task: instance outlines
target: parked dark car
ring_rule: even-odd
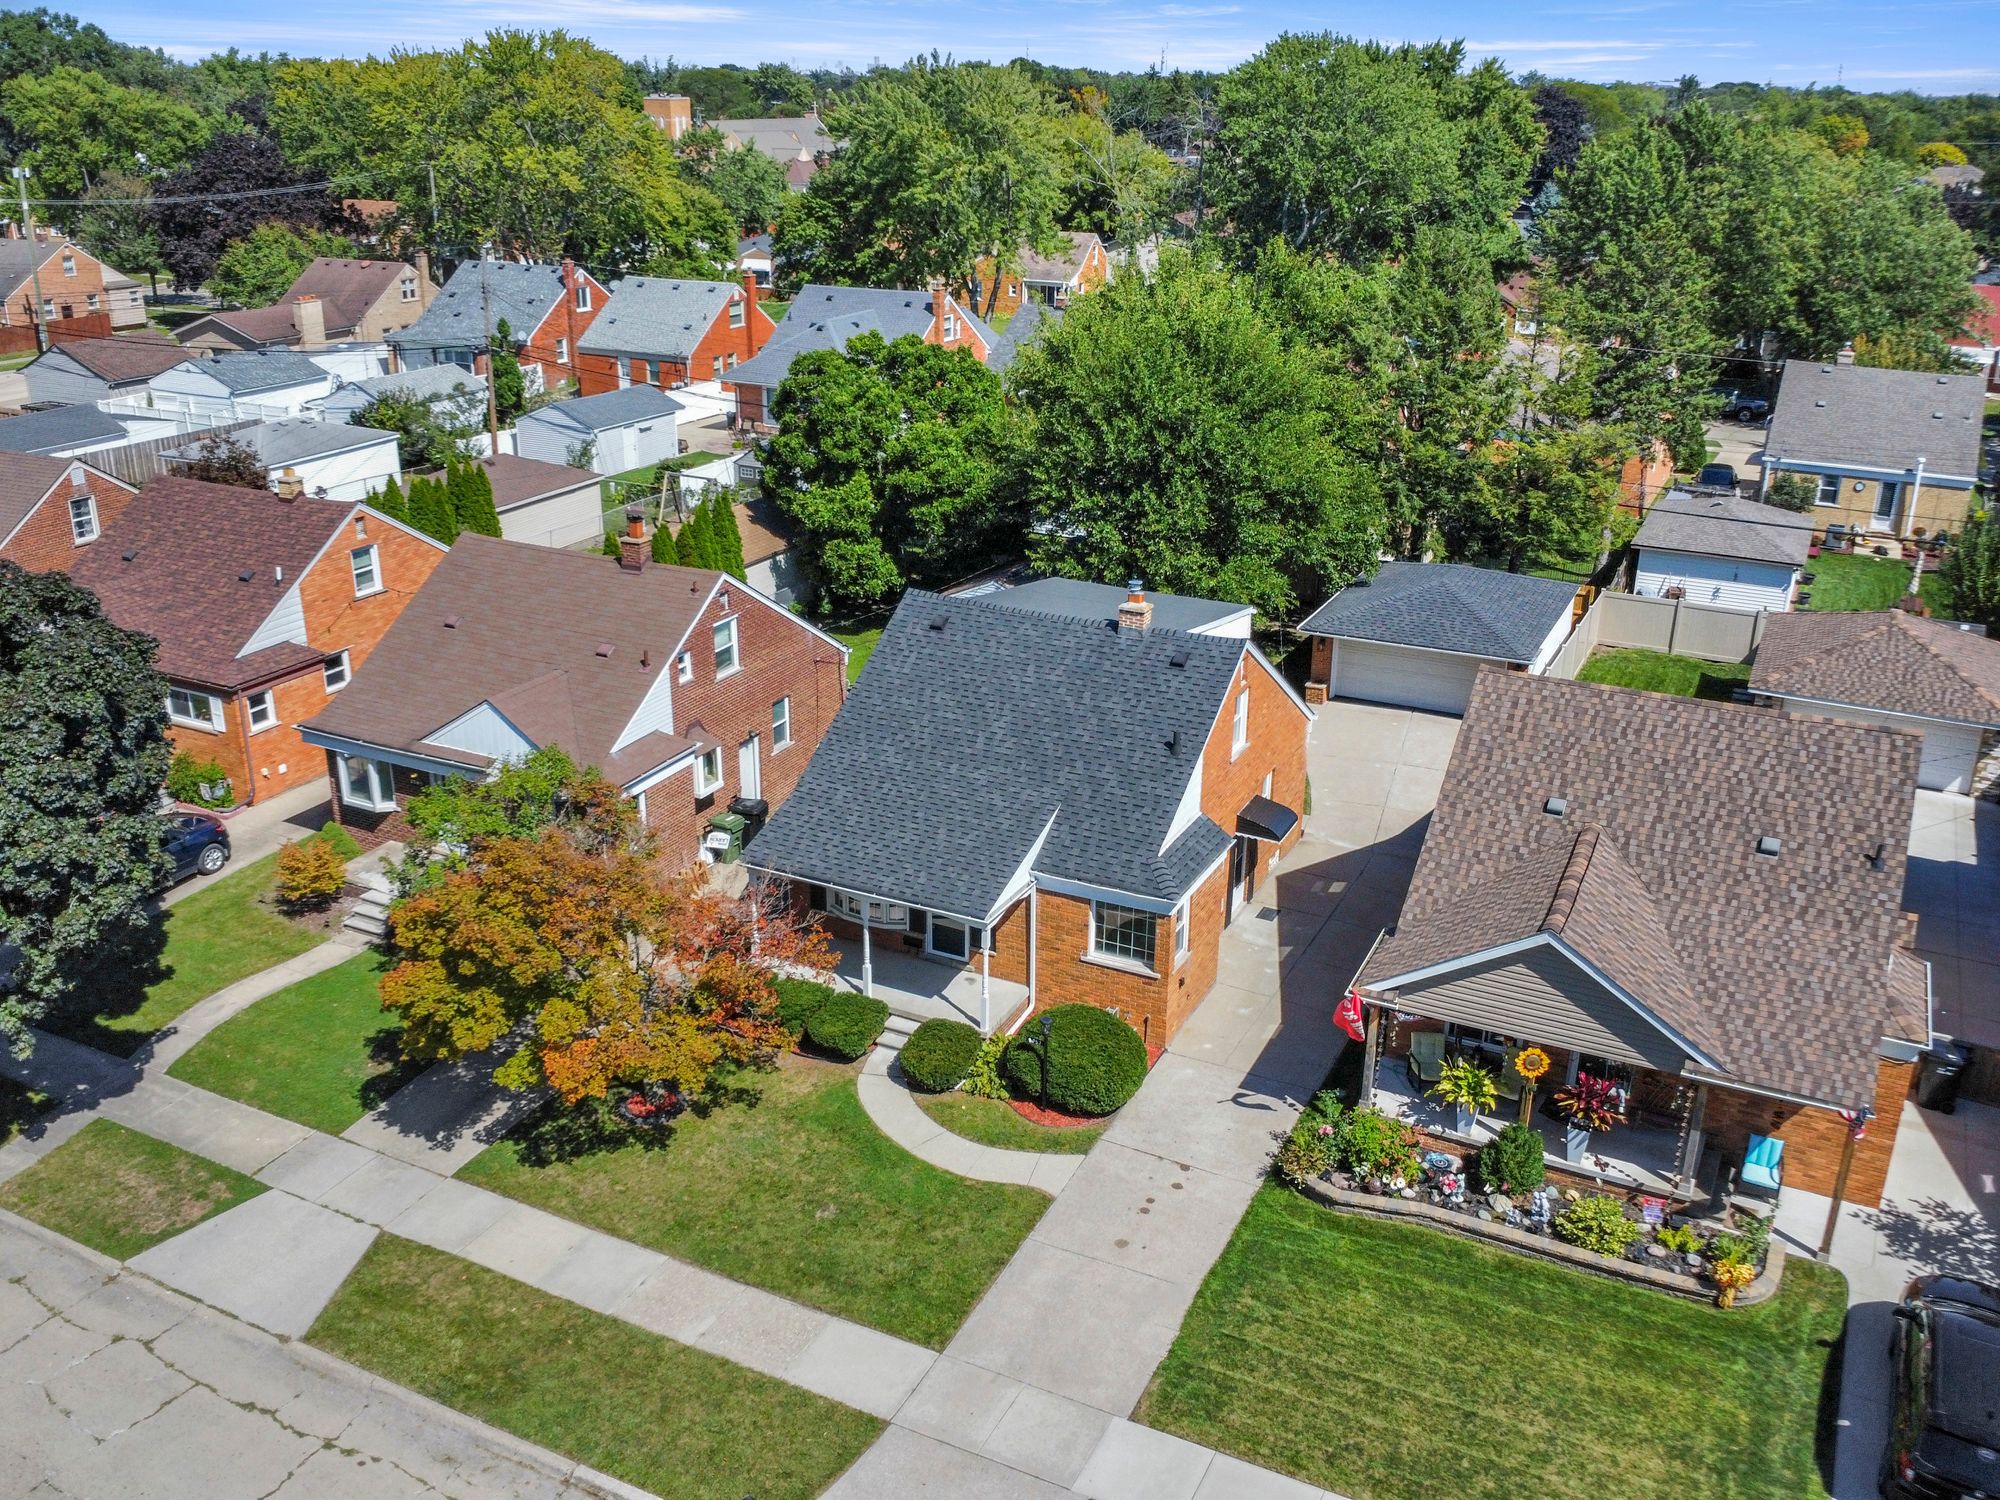
[[[1721,414],[1723,419],[1743,423],[1760,423],[1771,414],[1771,404],[1767,399],[1752,397],[1741,397],[1724,406]]]
[[[232,854],[229,834],[220,819],[206,813],[192,812],[176,812],[164,816],[168,829],[166,846],[174,861],[173,881],[177,882],[198,873],[211,875],[221,870]]]
[[[1893,1403],[1880,1487],[1887,1500],[1963,1500],[2000,1494],[2000,1291],[1987,1285],[1947,1276],[1926,1276],[1913,1281],[1895,1311],[1891,1348]]]
[[[1738,483],[1736,471],[1732,465],[1721,463],[1713,463],[1702,466],[1696,480],[1697,487],[1735,489]]]

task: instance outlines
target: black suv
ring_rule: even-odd
[[[178,882],[197,873],[211,875],[221,870],[232,854],[230,837],[221,820],[209,814],[196,812],[175,812],[165,815],[167,849],[174,859],[173,881]]]
[[[2000,1496],[2000,1292],[1983,1284],[1946,1276],[1926,1276],[1913,1281],[1896,1309],[1891,1348],[1894,1389],[1889,1440],[1885,1451],[1880,1489],[1887,1500],[1971,1500],[1975,1497]]]

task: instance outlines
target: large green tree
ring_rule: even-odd
[[[732,147],[718,129],[703,126],[686,133],[676,145],[677,160],[682,176],[716,194],[743,233],[761,233],[770,228],[791,193],[785,171],[774,159],[752,147]]]
[[[1374,421],[1353,384],[1261,315],[1244,280],[1182,251],[1168,251],[1151,278],[1127,277],[1073,305],[1062,320],[1022,352],[1009,377],[1026,421],[1018,467],[1031,522],[1026,545],[1032,563],[1049,573],[1116,583],[1137,575],[1157,589],[1247,602],[1279,617],[1372,569],[1384,532],[1380,489],[1373,469]]]
[[[1016,264],[1023,245],[1052,252],[1066,183],[1060,108],[1050,90],[1019,68],[952,62],[934,55],[878,74],[826,110],[827,130],[845,144],[779,216],[777,243],[790,275],[812,282],[920,286],[934,278],[963,281],[981,256],[994,256],[1003,270]]]
[[[321,231],[302,230],[288,223],[271,222],[259,226],[224,250],[207,279],[208,289],[217,297],[240,307],[265,307],[279,300],[315,257],[345,257],[364,253],[359,245],[344,236]]]
[[[34,574],[0,561],[0,831],[0,961],[9,971],[0,986],[0,1038],[18,1053],[27,1046],[26,1028],[75,997],[98,1003],[117,978],[131,980],[158,954],[158,925],[147,904],[172,873],[156,808],[171,756],[165,728],[166,683],[154,667],[154,642],[109,623],[94,596],[59,573]]]
[[[46,198],[78,199],[102,178],[112,174],[137,175],[171,169],[190,159],[208,138],[212,124],[190,106],[147,89],[126,86],[71,66],[59,66],[44,74],[22,74],[0,85],[0,115],[23,163],[31,169],[33,192]],[[50,217],[67,223],[74,211],[58,208]]]
[[[773,402],[779,429],[767,452],[767,489],[801,530],[804,558],[835,605],[862,606],[883,602],[906,584],[946,584],[1019,545],[1022,524],[1006,476],[1010,429],[999,377],[962,350],[946,350],[907,336],[890,343],[869,333],[852,340],[845,351],[813,351],[796,361]]]

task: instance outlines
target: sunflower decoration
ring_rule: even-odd
[[[1548,1054],[1538,1047],[1530,1046],[1520,1051],[1514,1062],[1515,1069],[1531,1088],[1548,1072],[1551,1064]]]

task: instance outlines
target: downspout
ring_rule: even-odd
[[[237,712],[238,727],[244,755],[247,787],[244,805],[254,804],[257,799],[256,769],[252,752],[251,738],[247,720],[247,698],[240,689],[232,700]],[[275,693],[273,689],[273,703],[275,712]]]
[[[859,897],[861,917],[860,926],[862,937],[862,991],[865,996],[872,998],[872,950],[867,898]]]
[[[1924,455],[1919,455],[1915,469],[1915,474],[1911,494],[1902,525],[1898,533],[1901,538],[1908,539],[1911,534],[1920,497],[1926,459]]]

